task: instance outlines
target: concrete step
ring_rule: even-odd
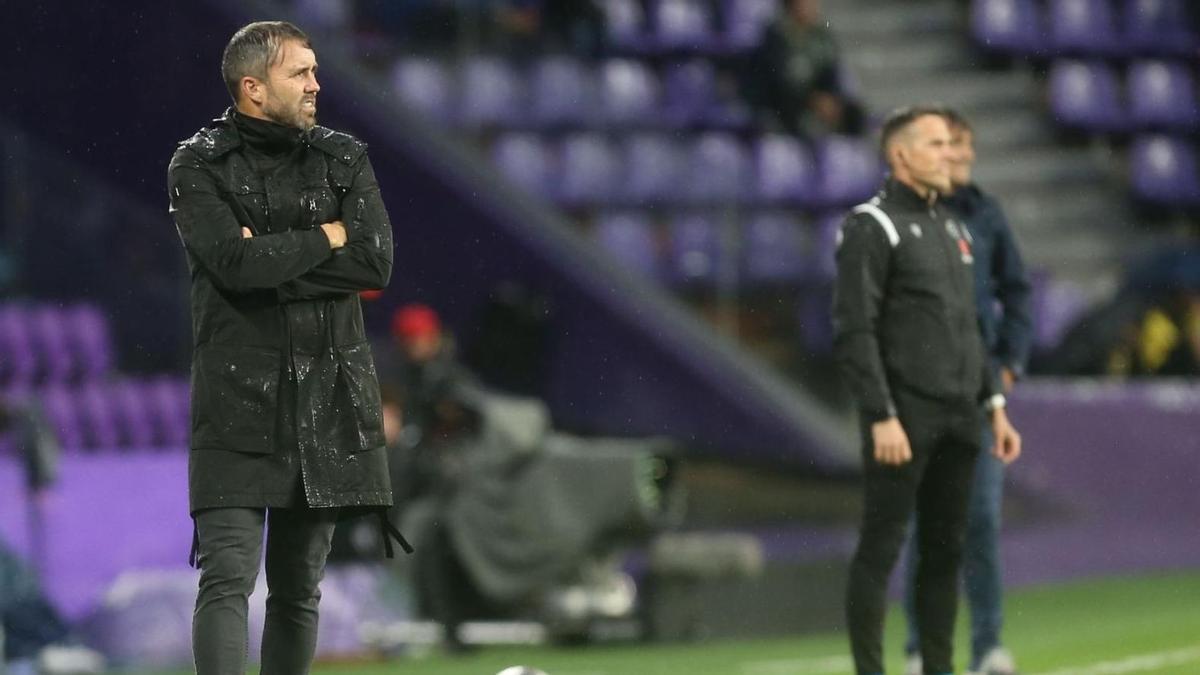
[[[1052,129],[1040,113],[1025,106],[1014,108],[1010,107],[998,110],[994,107],[964,111],[975,132],[974,138],[977,151],[981,157],[991,156],[996,153],[1016,150],[1020,146],[1044,145],[1053,142]]]
[[[1055,223],[1074,220],[1092,224],[1113,224],[1123,226],[1129,225],[1133,219],[1118,200],[1114,200],[1111,195],[1105,194],[1092,198],[1073,195],[1066,199],[1066,192],[1063,197],[1052,199],[1041,199],[1025,195],[1000,201],[1010,222],[1023,234],[1040,230],[1050,227]]]
[[[887,110],[917,102],[935,102],[966,109],[976,109],[992,106],[1015,106],[1033,98],[1034,84],[1030,75],[1022,71],[995,73],[943,73],[909,77],[890,77],[885,73],[867,70],[857,72],[863,87],[863,97],[868,107],[874,110]]]
[[[845,61],[854,73],[873,73],[877,78],[903,76],[926,76],[946,70],[965,68],[963,49],[952,33],[943,37],[939,35],[933,39],[898,42],[872,42],[845,52]]]
[[[916,0],[901,2],[894,1],[873,3],[840,1],[822,3],[823,16],[833,30],[847,41],[843,46],[894,39],[898,34],[919,37],[929,33],[940,33],[959,30],[958,15],[953,0]]]
[[[1020,238],[1021,254],[1029,268],[1039,270],[1050,270],[1057,276],[1060,272],[1080,276],[1091,270],[1119,270],[1123,259],[1123,249],[1113,245],[1110,237],[1102,233],[1081,231],[1077,228],[1064,226],[1058,231],[1048,231],[1037,236]]]
[[[1086,152],[1049,146],[1027,146],[1017,151],[1011,151],[1001,154],[981,155],[975,169],[975,177],[980,183],[1005,194],[1013,194],[1019,185],[1029,188],[1035,188],[1046,183],[1092,183],[1105,180],[1107,176],[1103,168]]]

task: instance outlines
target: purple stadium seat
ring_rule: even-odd
[[[746,279],[752,283],[797,283],[806,276],[808,265],[808,232],[804,224],[793,216],[781,213],[761,213],[754,216],[745,226],[742,241],[742,268]]]
[[[443,121],[453,111],[454,88],[444,66],[434,59],[418,57],[406,57],[398,61],[392,71],[392,82],[393,88],[405,103],[436,121]]]
[[[593,228],[592,237],[594,241],[627,268],[635,270],[651,278],[657,277],[659,272],[658,246],[652,224],[643,215],[630,213],[604,215],[600,218]]]
[[[158,439],[153,419],[153,414],[144,383],[133,380],[123,380],[110,385],[108,392],[112,405],[114,415],[117,420],[126,445],[133,448],[148,448],[154,446]]]
[[[670,235],[668,259],[668,272],[672,281],[683,284],[711,284],[716,282],[723,271],[722,267],[726,262],[723,254],[722,237],[717,224],[707,216],[700,214],[682,214],[672,217],[668,226]]]
[[[75,370],[75,357],[68,339],[68,317],[64,311],[50,304],[27,309],[26,318],[30,325],[32,341],[35,347],[40,365],[40,381],[44,383],[57,383],[67,381]]]
[[[1074,324],[1091,304],[1087,292],[1077,284],[1055,280],[1044,274],[1034,276],[1032,297],[1034,326],[1034,344],[1037,348],[1050,349],[1059,345],[1063,338]]]
[[[831,282],[836,275],[836,254],[841,226],[847,215],[845,211],[837,211],[824,214],[818,217],[815,222],[815,241],[811,249],[811,256],[809,262],[811,273],[810,278],[818,282]]]
[[[1110,0],[1050,0],[1048,8],[1048,30],[1050,47],[1055,54],[1072,55],[1105,55],[1119,53],[1122,49],[1117,33]]]
[[[1124,130],[1127,125],[1126,117],[1120,101],[1118,79],[1112,68],[1104,63],[1073,60],[1058,60],[1052,65],[1049,76],[1049,101],[1051,113],[1056,123],[1071,128],[1095,132],[1114,132]]]
[[[524,115],[523,84],[519,75],[507,61],[492,57],[475,57],[468,60],[462,67],[460,76],[461,106],[462,121],[468,124],[485,126],[511,124]]]
[[[352,0],[295,0],[291,4],[298,21],[310,31],[339,31],[350,27],[353,22],[354,11]]]
[[[643,62],[629,59],[612,59],[605,62],[600,68],[599,74],[605,122],[617,125],[645,125],[654,121],[658,112],[660,89],[656,76]]]
[[[1042,52],[1044,48],[1039,13],[1035,0],[974,0],[971,9],[971,33],[976,43],[988,51],[1017,55],[1030,55]]]
[[[624,140],[624,195],[627,200],[637,204],[663,203],[677,198],[682,180],[683,164],[680,149],[671,138],[660,134],[641,133],[631,135]]]
[[[110,400],[108,387],[97,382],[89,382],[81,386],[77,392],[76,401],[85,429],[89,447],[105,450],[111,450],[121,446],[120,425],[114,403]]]
[[[697,203],[726,203],[738,201],[748,196],[753,179],[753,168],[747,150],[735,136],[722,132],[707,132],[697,136],[689,149],[685,187],[687,199]]]
[[[1193,55],[1200,44],[1189,22],[1184,0],[1126,0],[1123,14],[1124,38],[1130,50],[1138,54],[1179,55]]]
[[[726,25],[725,40],[730,49],[735,50],[748,49],[759,44],[765,29],[774,17],[779,6],[778,0],[727,0],[725,21]]]
[[[1138,199],[1170,206],[1188,206],[1200,204],[1200,172],[1198,172],[1195,148],[1185,141],[1167,136],[1154,135],[1138,137],[1134,142],[1131,149],[1130,166],[1132,190]]]
[[[516,184],[535,195],[549,196],[553,194],[552,178],[555,174],[552,156],[540,137],[529,133],[512,133],[498,138],[492,149],[493,161],[503,174]]]
[[[26,309],[20,305],[10,304],[0,306],[0,381],[8,388],[26,388],[34,383],[38,366],[38,360],[26,315]]]
[[[1188,69],[1182,63],[1153,60],[1140,60],[1131,64],[1127,74],[1128,97],[1130,108],[1130,121],[1135,128],[1163,128],[1187,131],[1194,130],[1200,123],[1200,116],[1193,79]]]
[[[710,62],[703,60],[691,60],[672,64],[666,67],[664,74],[664,89],[663,116],[665,121],[672,126],[685,126],[702,122],[716,104],[716,94],[715,73]]]
[[[756,196],[762,201],[802,204],[809,203],[814,198],[815,169],[813,157],[807,148],[793,136],[781,134],[769,134],[757,140],[754,149]]]
[[[604,0],[602,6],[605,16],[607,33],[610,44],[618,50],[635,52],[644,50],[647,46],[646,17],[640,0]]]
[[[569,205],[592,204],[612,201],[617,193],[621,170],[621,162],[610,142],[599,134],[585,132],[570,135],[562,141],[559,152],[559,182],[557,195],[560,200]]]
[[[851,137],[833,135],[818,142],[816,153],[819,179],[817,185],[817,202],[827,207],[846,206],[868,199],[879,187],[882,177],[882,165],[875,148],[867,140]]]
[[[73,310],[69,310],[70,324],[73,328],[71,335],[74,348],[78,350],[82,378],[86,380],[100,378],[110,373],[114,364],[114,352],[107,320],[97,306],[85,305],[76,306]]]
[[[64,385],[51,385],[41,391],[40,397],[48,422],[55,433],[63,450],[76,450],[85,446],[85,437],[83,423],[81,419],[76,398]]]
[[[545,125],[579,125],[588,123],[595,118],[596,92],[592,73],[577,60],[562,56],[554,56],[541,60],[535,65],[531,78],[531,105],[534,122]]]
[[[712,30],[713,19],[709,7],[700,0],[658,0],[654,10],[655,28],[655,42],[660,49],[668,51],[675,50],[687,50],[710,51],[716,49],[718,42]]]
[[[182,380],[160,377],[147,382],[144,388],[146,404],[158,428],[158,433],[163,445],[182,448],[188,445],[190,421],[188,407],[187,382]]]

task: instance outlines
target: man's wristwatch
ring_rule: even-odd
[[[1006,399],[1004,395],[999,393],[996,393],[987,399],[984,404],[985,411],[993,412],[996,410],[1006,408]]]

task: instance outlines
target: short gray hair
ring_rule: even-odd
[[[945,106],[929,104],[924,104],[894,109],[885,119],[882,126],[880,141],[880,150],[884,157],[887,157],[888,148],[892,141],[911,126],[919,119],[931,115],[946,119],[947,115]]]
[[[309,38],[300,28],[286,21],[259,21],[247,25],[240,29],[232,36],[223,53],[221,66],[222,76],[229,92],[236,104],[239,98],[241,79],[248,76],[267,80],[269,66],[280,58],[283,44],[292,39],[311,49]]]

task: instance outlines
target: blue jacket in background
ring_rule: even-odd
[[[972,237],[975,278],[975,289],[981,334],[995,366],[1008,368],[1018,375],[1024,375],[1032,344],[1031,287],[1014,235],[998,202],[973,184],[960,188],[943,202],[964,220]]]

